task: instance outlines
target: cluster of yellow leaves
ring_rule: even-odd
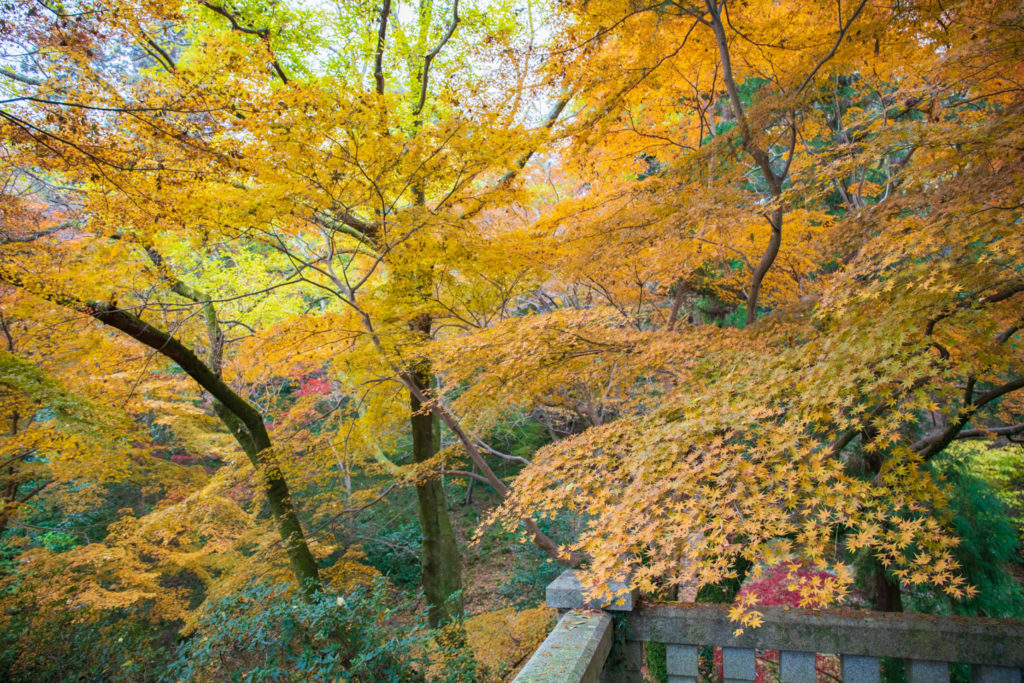
[[[743,139],[735,109],[714,84],[721,75],[720,51],[703,8],[642,9],[611,1],[577,6],[556,68],[571,69],[585,103],[562,156],[558,196],[537,226],[554,247],[546,295],[568,309],[517,319],[445,346],[445,370],[460,386],[455,405],[484,423],[509,403],[525,410],[561,404],[621,418],[545,448],[517,479],[513,493],[494,517],[513,529],[524,516],[575,511],[586,527],[571,548],[590,557],[588,583],[596,588],[625,574],[646,591],[667,582],[713,584],[733,575],[735,560],[797,561],[836,571],[836,580],[797,585],[805,605],[823,605],[841,598],[852,583],[843,553],[867,550],[908,585],[931,584],[955,599],[972,594],[955,564],[945,499],[914,444],[937,413],[953,421],[964,406],[964,386],[997,387],[1020,374],[1019,297],[1001,300],[996,293],[1020,285],[1022,172],[1019,154],[1024,99],[1007,79],[1020,72],[1020,8],[1006,2],[987,7],[963,1],[948,16],[937,3],[917,2],[909,10],[845,2],[836,7],[795,2],[729,4],[726,34],[733,69],[745,90],[749,139]],[[742,302],[756,261],[768,240],[767,214],[777,206],[784,212],[782,248],[769,271],[760,305],[775,312],[747,330],[678,325],[672,300],[679,291]],[[771,196],[757,167],[737,151],[760,144],[789,174],[779,196]],[[1012,398],[1002,408],[1003,419],[1020,421]],[[735,616],[753,626],[755,614],[740,604]],[[1005,22],[995,31],[988,12]]]
[[[466,618],[462,624],[465,640],[480,668],[481,676],[478,680],[494,683],[506,680],[516,667],[527,659],[547,636],[556,621],[557,616],[554,610],[542,607],[518,610],[511,606]],[[445,662],[436,654],[427,671],[428,678],[443,678]]]

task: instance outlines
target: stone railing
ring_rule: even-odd
[[[514,680],[518,683],[575,683],[581,681],[642,681],[644,642],[664,644],[669,683],[696,683],[698,679],[698,654],[702,646],[721,647],[725,683],[755,681],[756,651],[779,651],[779,679],[785,683],[814,683],[816,653],[838,655],[843,682],[870,683],[881,681],[880,657],[904,659],[908,683],[948,683],[950,663],[970,664],[973,683],[1021,683],[1024,660],[1024,622],[994,619],[950,617],[843,610],[764,609],[764,624],[735,636],[736,624],[728,620],[727,606],[673,603],[639,603],[635,593],[628,593],[616,604],[600,606],[584,602],[582,588],[572,571],[565,572],[547,588],[547,605],[558,609],[561,620]]]

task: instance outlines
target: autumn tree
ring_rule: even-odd
[[[1019,7],[964,3],[902,5],[709,2],[648,6],[591,2],[575,7],[553,50],[552,68],[580,87],[578,108],[557,155],[561,163],[534,229],[546,243],[551,279],[543,289],[558,305],[544,315],[509,321],[452,344],[443,371],[457,385],[469,385],[454,407],[470,413],[498,401],[532,407],[551,400],[582,373],[590,393],[622,417],[545,449],[519,478],[503,513],[510,519],[571,509],[591,520],[574,547],[589,555],[592,581],[628,572],[643,589],[693,581],[706,586],[734,579],[744,566],[796,560],[835,570],[834,581],[800,584],[805,604],[822,604],[845,594],[853,580],[844,553],[866,553],[874,563],[877,608],[899,609],[899,584],[935,586],[954,598],[972,592],[957,570],[945,494],[928,463],[980,416],[991,429],[1020,422],[1019,306],[1021,249],[1016,132],[1019,128]],[[734,326],[706,324],[699,307],[710,298],[725,305]]]
[[[76,220],[74,233],[91,235],[90,260],[125,259],[113,282],[130,272],[150,283],[141,291],[108,291],[88,284],[70,292],[30,278],[13,256],[5,280],[110,324],[173,360],[213,397],[221,418],[250,455],[261,462],[271,457],[265,416],[238,385],[264,383],[272,373],[326,365],[344,369],[346,382],[372,384],[349,417],[377,430],[354,459],[393,476],[398,469],[382,454],[394,422],[372,423],[394,409],[396,397],[382,377],[403,386],[415,468],[404,478],[419,491],[426,589],[434,623],[446,620],[462,609],[447,602],[460,590],[459,558],[438,475],[439,421],[445,422],[470,453],[480,476],[502,493],[507,489],[482,457],[479,441],[439,402],[424,342],[460,311],[442,308],[467,285],[449,276],[475,257],[471,219],[510,184],[564,106],[564,100],[534,133],[524,127],[535,55],[514,49],[520,30],[509,7],[384,5],[370,16],[362,5],[339,5],[335,11],[169,3],[125,6],[98,2],[90,14],[18,14],[16,41],[57,46],[47,59],[7,73],[14,96],[6,118],[16,168],[52,174],[68,184],[58,195]],[[236,353],[266,353],[267,366],[228,364],[236,379],[222,376],[228,321],[253,334]],[[275,458],[266,490],[289,538],[301,538]],[[326,328],[336,335],[335,344],[296,354],[293,339]],[[297,540],[297,577],[314,579],[316,566]],[[129,312],[135,307],[158,309],[181,334]],[[247,288],[211,273],[218,258],[252,285]],[[218,313],[224,302],[261,301],[237,318]],[[501,286],[469,308],[493,307],[495,297],[508,301],[512,287]],[[528,520],[531,533],[554,556],[561,549]],[[352,31],[353,22],[373,20],[372,35]],[[62,82],[47,76],[60,66],[74,76]],[[53,220],[28,236],[52,237]],[[464,68],[470,58],[498,67]],[[208,357],[178,343],[182,334]],[[76,27],[73,39],[57,40],[70,24]],[[176,247],[183,243],[200,252],[200,259]],[[199,268],[206,283],[183,274]],[[345,55],[332,49],[339,41],[351,47]]]
[[[43,203],[46,212],[61,188],[53,180],[38,175],[59,173],[65,183],[84,185],[57,205],[75,217],[83,217],[82,223],[59,222],[54,215],[40,231],[31,224],[4,226],[10,235],[1,276],[8,285],[20,287],[51,303],[83,314],[134,339],[177,365],[213,398],[216,412],[261,473],[264,491],[288,552],[297,581],[304,592],[316,591],[318,582],[316,562],[308,548],[287,487],[272,453],[270,438],[260,411],[222,378],[223,335],[210,299],[165,271],[155,273],[157,282],[200,309],[206,320],[208,358],[204,361],[172,332],[139,316],[126,303],[116,304],[122,293],[88,277],[101,274],[105,259],[128,258],[131,251],[148,254],[158,269],[164,264],[152,245],[152,231],[140,230],[104,192],[104,186],[125,189],[133,184],[135,174],[151,174],[162,168],[168,157],[146,158],[146,145],[130,137],[117,141],[113,127],[129,119],[159,138],[168,136],[167,109],[142,102],[152,94],[145,86],[137,88],[139,72],[117,63],[134,39],[142,40],[141,15],[133,14],[119,21],[116,13],[98,6],[97,12],[64,14],[62,10],[14,13],[25,22],[14,27],[12,42],[43,44],[63,36],[58,50],[45,51],[31,66],[43,79],[14,72],[6,75],[14,84],[13,108],[4,111],[5,137],[10,146],[10,191],[21,194],[22,214],[26,199]],[[174,110],[182,143],[163,148],[178,153],[177,163],[198,162],[206,151],[197,132],[203,108],[184,105]],[[40,259],[65,264],[64,279],[57,280],[32,269]],[[91,214],[90,200],[97,200],[113,213]],[[126,274],[114,265],[113,283]],[[61,68],[67,71],[62,81],[50,74]],[[87,244],[88,233],[98,238]],[[65,36],[71,25],[75,36]]]

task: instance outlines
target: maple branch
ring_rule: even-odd
[[[379,227],[377,223],[365,221],[346,210],[332,212],[330,218],[315,215],[312,220],[313,223],[329,230],[343,232],[371,246],[376,246],[375,242],[378,235]],[[340,223],[340,226],[335,223]]]
[[[0,245],[5,245],[15,243],[25,243],[32,242],[40,238],[51,235],[69,228],[77,227],[74,222],[64,222],[46,229],[24,235],[12,236],[5,235],[0,238]]]
[[[481,472],[489,484],[504,498],[509,494],[509,488],[497,475],[482,456],[475,440],[465,430],[458,419],[438,400],[430,398],[420,387],[412,371],[399,367],[386,350],[368,314],[356,304],[354,300],[349,299],[345,301],[359,317],[371,341],[391,368],[392,372],[421,406],[428,410],[446,425],[458,439],[471,460]],[[532,537],[535,544],[555,560],[573,567],[578,566],[584,559],[578,552],[564,553],[558,544],[545,534],[533,519],[525,517],[521,520]]]
[[[10,79],[15,80],[24,84],[34,86],[41,86],[45,85],[45,81],[32,78],[18,73],[7,67],[0,67],[0,75],[4,76]]]
[[[711,17],[711,26],[714,32],[722,66],[723,78],[730,101],[739,125],[742,147],[754,160],[760,168],[768,184],[772,196],[778,202],[782,193],[782,183],[785,176],[776,174],[771,167],[770,158],[767,152],[756,144],[740,98],[732,67],[727,38],[718,5],[716,0],[706,0],[706,5]],[[768,244],[751,276],[751,284],[747,298],[746,325],[752,325],[757,320],[757,306],[763,280],[778,255],[782,241],[783,211],[781,203],[766,217],[771,227],[771,232]],[[792,128],[791,151],[796,142],[795,122],[791,122]],[[788,172],[789,162],[787,160],[784,172]]]
[[[33,455],[37,452],[38,448],[29,448],[18,452],[13,456],[8,458],[2,462],[0,462],[0,469],[17,462],[22,462],[31,455]],[[13,431],[12,436],[17,435],[17,433]]]
[[[64,293],[34,291],[17,275],[0,266],[0,281],[25,289],[50,302],[85,314],[110,327],[119,330],[173,362],[214,397],[215,411],[232,433],[260,475],[263,490],[283,541],[300,590],[307,599],[320,588],[319,573],[291,500],[290,492],[274,456],[271,441],[261,414],[255,407],[230,388],[216,371],[203,361],[190,349],[172,335],[151,325],[137,316],[111,303],[86,301]]]
[[[254,407],[230,388],[213,369],[196,356],[194,352],[168,333],[153,326],[134,315],[109,303],[91,302],[86,303],[74,301],[75,310],[86,313],[102,323],[119,330],[170,359],[237,417],[245,427],[255,447],[261,451],[270,448],[270,440],[261,415]]]
[[[374,67],[374,76],[377,95],[384,95],[385,85],[383,69],[383,58],[385,43],[387,26],[391,9],[391,0],[384,0],[380,14],[378,36],[375,50]]]
[[[208,363],[215,373],[220,377],[223,366],[223,352],[225,341],[225,336],[219,324],[216,311],[213,305],[211,298],[194,289],[172,274],[166,267],[162,256],[153,246],[145,246],[144,250],[150,259],[169,283],[173,292],[200,305],[203,315],[209,343]]]
[[[177,70],[176,64],[167,51],[166,51],[143,31],[139,30],[146,43],[159,53],[160,58],[155,58],[158,63],[162,59],[164,63],[163,66],[169,71],[173,72]]]
[[[887,406],[884,404],[880,404],[854,426],[849,428],[832,443],[828,449],[829,454],[834,456],[839,454],[856,436],[862,432],[866,425],[870,424],[870,421],[881,414]]]
[[[715,36],[723,71],[723,78],[729,98],[740,128],[742,147],[751,155],[762,170],[774,197],[781,194],[781,179],[772,170],[767,152],[755,145],[749,123],[744,110],[732,69],[731,58],[727,40],[716,0],[705,0],[712,18],[711,25]]]
[[[438,472],[443,475],[452,475],[466,477],[474,481],[479,481],[486,484],[491,485],[491,482],[485,477],[475,472],[460,470],[442,469]]]
[[[0,311],[0,331],[2,331],[6,340],[9,353],[14,354],[15,352],[15,344],[11,329],[10,324],[4,315],[2,311]],[[13,434],[17,429],[17,412],[15,412],[13,417],[14,425]]]
[[[452,19],[448,27],[446,32],[437,45],[431,52],[424,56],[424,62],[421,83],[421,88],[419,100],[413,112],[413,116],[418,116],[423,108],[425,103],[427,93],[430,67],[433,60],[439,54],[441,50],[452,37],[460,20],[458,13],[458,0],[454,0],[452,14]]]
[[[936,325],[943,320],[962,310],[972,306],[980,307],[992,303],[997,303],[1005,300],[1024,290],[1024,281],[1018,281],[987,297],[978,297],[976,302],[971,298],[966,298],[960,301],[956,305],[926,322],[925,336],[932,336]],[[1007,333],[1007,340],[1017,329],[1012,328],[1013,332]],[[1001,338],[1000,344],[1006,340]]]
[[[507,461],[516,462],[526,465],[531,464],[531,461],[522,457],[503,453],[490,446],[481,440],[478,440],[478,443],[483,450]]]
[[[62,150],[50,144],[46,144],[48,140],[56,141],[78,152],[84,157],[95,164],[99,172],[107,178],[101,167],[106,166],[122,171],[149,170],[147,171],[159,170],[155,167],[128,167],[103,158],[89,151],[82,146],[45,129],[39,127],[0,108],[0,118],[5,119],[21,130],[36,143],[50,151],[57,156],[63,159],[67,159]]]
[[[56,528],[52,527],[46,527],[29,523],[9,517],[8,521],[16,526],[32,530],[51,532],[59,532],[80,534],[87,537],[85,530],[108,525],[109,521],[103,521],[81,526]]]
[[[956,417],[952,420],[947,428],[938,434],[929,438],[920,440],[911,446],[926,461],[943,450],[958,436],[969,421],[978,411],[987,404],[1005,395],[1024,388],[1024,377],[1019,377],[978,396],[970,403],[963,406]]]
[[[386,487],[377,497],[362,505],[354,507],[346,508],[328,518],[326,521],[310,529],[307,534],[307,538],[313,538],[321,531],[345,515],[356,515],[361,512],[384,500],[389,493],[397,487],[398,483],[392,483]],[[279,546],[282,542],[277,539],[272,546]]]
[[[55,479],[48,479],[40,485],[27,493],[19,499],[16,492],[19,485],[15,484],[14,493],[11,498],[2,506],[0,506],[0,532],[10,522],[24,527],[24,523],[19,523],[13,516],[21,506],[40,493],[49,486],[54,483]]]
[[[696,241],[720,248],[723,248],[737,255],[737,256],[748,268],[752,270],[754,269],[747,256],[742,250],[725,243],[716,242],[700,236],[691,237]]]
[[[418,386],[409,372],[403,370],[399,375],[403,383],[416,398],[449,427],[460,441],[473,462],[493,488],[503,497],[509,496],[509,489],[494,472],[482,457],[473,440],[463,429],[458,420],[438,400],[431,401]],[[564,554],[559,546],[541,530],[534,520],[525,516],[521,521],[533,538],[535,544],[554,559],[570,566],[578,566],[584,558],[578,553]]]
[[[513,169],[507,172],[498,180],[493,189],[502,189],[511,183],[523,169],[535,153],[535,149],[530,149],[517,159]],[[550,111],[542,127],[544,129],[550,130],[558,120],[571,98],[571,94],[567,92],[557,101]],[[482,201],[478,200],[477,206],[467,211],[460,217],[464,220],[468,220],[480,212],[486,204]]]
[[[767,47],[774,49],[785,50],[797,50],[797,48],[786,47],[784,40],[779,43],[767,43],[755,40],[743,32],[736,28],[732,21],[728,3],[723,1],[721,6],[724,8],[726,22],[733,31],[744,40],[758,48]]]
[[[980,438],[985,438],[992,435],[1001,436],[1012,436],[1024,432],[1024,423],[1002,427],[997,427],[979,428],[960,431],[955,438],[957,439]]]
[[[55,481],[51,479],[44,482],[35,488],[29,491],[20,498],[20,500],[15,499],[18,504],[23,504],[40,493]]]
[[[861,0],[854,12],[849,18],[845,24],[840,26],[840,30],[835,42],[828,54],[824,56],[808,74],[796,91],[797,94],[801,93],[821,68],[826,63],[835,55],[842,41],[852,24],[857,18],[866,5],[866,0]]]
[[[200,4],[220,15],[228,19],[233,30],[246,34],[258,36],[266,47],[272,58],[271,66],[273,67],[277,75],[284,84],[288,84],[289,80],[283,70],[278,61],[274,55],[270,42],[270,31],[266,27],[258,29],[242,25],[238,20],[235,15],[222,6],[218,5],[207,0],[200,0]]]
[[[667,331],[672,331],[678,319],[681,308],[685,295],[689,290],[686,282],[680,279],[676,284],[676,288],[670,313],[666,326]]]
[[[780,174],[780,178],[787,178],[793,159],[798,137],[795,112],[791,112],[790,119],[790,141],[786,157],[786,161]]]
[[[779,252],[782,239],[782,209],[778,206],[771,215],[766,217],[771,227],[771,231],[768,245],[752,275],[750,288],[747,300],[746,325],[754,324],[757,317],[757,305],[762,283],[764,278],[774,262]]]
[[[1007,341],[1019,330],[1022,323],[1018,322],[1005,330],[996,338],[996,345],[1001,345]]]

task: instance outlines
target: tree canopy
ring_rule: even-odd
[[[850,599],[860,582],[875,609],[899,609],[924,590],[951,605],[990,605],[1015,549],[1014,531],[990,556],[971,545],[975,510],[1018,519],[1020,481],[956,446],[967,439],[1013,444],[1024,431],[1021,303],[1024,298],[1024,9],[1009,0],[737,1],[518,3],[445,0],[316,3],[183,0],[35,0],[0,8],[0,331],[0,459],[3,483],[0,539],[14,539],[1,579],[8,596],[47,595],[39,620],[61,601],[93,610],[145,609],[150,624],[175,622],[182,637],[217,628],[217,614],[242,615],[250,595],[305,601],[303,628],[350,669],[365,633],[341,616],[326,617],[324,595],[382,601],[378,574],[353,536],[359,514],[414,496],[422,582],[432,628],[460,622],[466,609],[462,542],[469,529],[454,521],[453,491],[484,485],[494,497],[473,542],[518,532],[554,561],[579,568],[595,592],[621,576],[652,595],[677,586],[720,587],[784,564],[802,605],[823,606]],[[63,548],[42,539],[38,520],[75,513],[99,528]],[[757,626],[756,591],[735,600],[732,615],[743,626]],[[399,660],[389,645],[378,650],[377,675]],[[437,640],[441,649],[462,647],[459,634]]]

